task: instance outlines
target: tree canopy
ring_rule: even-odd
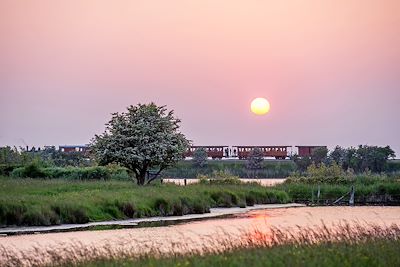
[[[139,185],[143,185],[152,181],[164,170],[183,158],[184,153],[188,147],[189,142],[183,134],[179,130],[179,125],[181,121],[175,117],[173,111],[167,111],[166,106],[158,106],[153,103],[148,104],[139,104],[135,106],[129,106],[126,112],[118,113],[113,113],[110,121],[106,124],[106,128],[103,134],[95,136],[91,143],[92,150],[100,165],[105,165],[111,163],[116,163],[121,165],[132,171]],[[156,170],[154,176],[151,178],[147,176],[148,170]]]
[[[304,172],[312,163],[319,165],[323,163],[329,165],[333,163],[338,165],[344,170],[351,170],[357,173],[360,173],[368,170],[377,173],[385,171],[387,167],[387,162],[389,158],[394,158],[396,153],[388,146],[383,147],[375,146],[361,145],[356,148],[355,147],[343,148],[337,145],[331,153],[325,148],[319,148],[315,149],[310,157],[299,157],[297,154],[292,157],[297,166],[298,170]]]
[[[207,156],[207,152],[204,148],[200,147],[202,148],[197,148],[193,153],[193,160],[194,166],[202,168],[203,167],[207,165],[208,155]]]
[[[249,153],[247,164],[247,168],[250,169],[261,169],[262,167],[262,163],[264,159],[264,157],[263,153],[260,148],[256,147]]]

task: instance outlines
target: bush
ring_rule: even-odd
[[[36,163],[31,163],[27,165],[27,166],[14,169],[11,173],[11,177],[32,178],[45,178],[46,176],[46,174],[44,170]]]
[[[229,184],[236,185],[243,184],[238,176],[235,176],[226,171],[214,171],[212,175],[199,175],[197,178],[199,179],[201,184]]]
[[[51,167],[43,168],[35,164],[30,164],[26,166],[14,169],[11,174],[12,177],[19,178],[63,178],[75,180],[108,180],[112,178],[117,179],[122,179],[127,180],[131,178],[125,168],[117,167],[105,167],[101,166],[91,167],[68,167],[64,168],[58,167]]]
[[[298,174],[295,174],[287,179],[285,182],[288,183],[302,183],[317,184],[321,183],[338,184],[345,184],[353,182],[355,178],[354,174],[350,171],[346,172],[335,162],[331,165],[326,165],[322,162],[318,167],[313,163],[308,167],[304,177]]]
[[[22,165],[12,165],[4,164],[0,164],[0,176],[10,176],[14,169],[16,169],[22,167]]]

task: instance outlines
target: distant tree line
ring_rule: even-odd
[[[58,150],[52,149],[46,149],[34,152],[21,149],[17,149],[16,147],[5,146],[7,147],[0,147],[0,175],[5,175],[7,176],[16,168],[29,165],[31,166],[35,165],[35,167],[65,167],[69,166],[76,167],[84,167],[93,166],[96,164],[94,160],[90,158],[86,155],[82,153],[76,152],[70,152],[66,153]]]
[[[50,166],[54,166],[63,167],[70,166],[79,167],[90,166],[94,164],[93,160],[89,156],[84,154],[80,152],[70,152],[66,153],[58,150],[53,149],[49,149],[37,150],[33,152],[20,149],[18,149],[15,147],[6,146],[0,148],[0,164],[5,165],[25,165],[34,162]]]
[[[344,148],[340,146],[336,146],[333,151],[329,151],[327,148],[323,147],[318,148],[313,151],[310,157],[299,157],[298,155],[294,155],[292,159],[296,164],[299,171],[304,172],[312,164],[319,165],[323,163],[325,165],[331,165],[335,163],[346,171],[351,170],[357,173],[368,171],[379,173],[384,171],[387,169],[388,159],[396,157],[394,151],[388,146],[383,147],[375,146],[361,145],[356,148],[354,147]]]

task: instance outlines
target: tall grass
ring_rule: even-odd
[[[328,166],[323,164],[317,166],[313,164],[307,168],[307,172],[303,174],[295,173],[290,177],[289,176],[283,184],[275,187],[287,192],[293,201],[306,203],[331,204],[337,199],[347,194],[347,202],[350,196],[349,191],[355,188],[355,204],[375,204],[400,205],[400,182],[396,176],[389,176],[385,174],[374,174],[370,172],[365,172],[361,174],[355,174],[351,171],[345,171],[338,165],[334,163]]]
[[[5,266],[19,266],[26,264],[37,266],[45,265],[80,266],[399,266],[400,262],[400,229],[398,225],[387,226],[344,224],[333,228],[324,226],[289,229],[274,228],[267,232],[262,232],[255,230],[243,233],[240,237],[227,235],[223,236],[208,236],[201,239],[202,246],[190,246],[192,240],[186,240],[181,243],[169,244],[165,243],[165,247],[155,243],[136,240],[133,235],[119,244],[90,247],[78,243],[69,246],[37,247],[27,253],[16,253],[12,248],[0,246],[1,258]]]
[[[355,204],[400,205],[400,183],[393,180],[386,181],[378,180],[374,182],[370,181],[364,183],[360,182],[356,182],[352,184],[329,184],[325,183],[317,184],[313,184],[302,182],[293,182],[289,181],[274,187],[276,189],[281,190],[287,193],[293,202],[304,203],[311,203],[323,205],[329,204],[333,204],[333,202],[342,196],[348,194],[352,186],[355,188]],[[348,201],[349,199],[349,195],[343,200]],[[320,195],[318,199],[318,188],[320,192]]]
[[[217,185],[197,184],[184,187],[170,184],[158,184],[141,187],[131,182],[119,181],[75,181],[59,179],[55,180],[31,179],[14,179],[2,177],[0,181],[0,225],[51,225],[63,223],[83,223],[91,221],[98,221],[156,216],[180,215],[194,213],[207,213],[211,207],[230,207],[235,206],[244,207],[248,205],[267,203],[285,203],[289,201],[288,195],[284,192],[267,188],[254,184],[223,184]]]

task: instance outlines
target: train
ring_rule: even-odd
[[[286,145],[271,145],[267,146],[263,145],[259,146],[237,145],[232,146],[224,145],[207,145],[205,146],[190,146],[188,150],[184,154],[184,158],[192,158],[196,150],[201,148],[205,150],[208,158],[217,159],[230,159],[235,158],[241,160],[246,160],[254,149],[257,148],[262,152],[263,157],[279,159],[284,160],[293,154],[292,146]],[[60,145],[58,151],[66,153],[70,153],[74,152],[87,155],[90,153],[90,149],[89,145]],[[298,149],[296,154],[300,157],[307,157],[311,156],[314,150],[318,148],[327,148],[327,146],[317,146],[315,145],[311,146],[294,146]],[[25,151],[34,152],[40,152],[42,148],[36,148],[34,147],[30,148],[27,146]],[[56,150],[56,146],[45,146],[43,150]]]
[[[187,158],[193,157],[195,151],[200,148],[204,149],[207,153],[207,157],[214,159],[233,158],[237,158],[243,160],[247,159],[252,151],[257,148],[261,151],[264,157],[271,157],[277,159],[285,159],[290,156],[289,151],[292,147],[287,145],[275,145],[267,146],[263,145],[259,146],[247,146],[237,145],[233,146],[221,145],[214,145],[212,146],[192,146],[185,152],[184,156]],[[307,157],[311,155],[315,149],[320,148],[326,148],[327,146],[314,145],[312,146],[302,146],[295,146],[297,149],[297,155],[300,157]]]

